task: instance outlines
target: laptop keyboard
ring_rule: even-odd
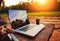
[[[31,24],[27,25],[20,29],[18,30],[22,31],[26,32],[26,31],[31,29],[35,27],[35,24]]]

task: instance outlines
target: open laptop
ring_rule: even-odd
[[[34,37],[35,36],[36,36],[38,32],[39,32],[44,28],[44,24],[39,24],[39,25],[31,23],[30,22],[28,18],[26,10],[9,10],[9,17],[12,28],[17,32],[21,34],[22,34]],[[32,19],[32,21],[33,21],[33,20]]]

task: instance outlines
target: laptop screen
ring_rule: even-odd
[[[12,28],[15,28],[23,26],[27,24],[29,24],[29,20],[28,19],[26,10],[9,10],[9,17]]]

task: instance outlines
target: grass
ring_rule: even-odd
[[[1,14],[0,14],[3,18],[7,18],[9,16],[5,13]]]
[[[29,11],[28,16],[60,16],[60,12],[30,12]],[[5,13],[1,14],[0,12],[0,16],[1,15],[5,18],[9,16]]]
[[[31,13],[32,12],[28,13],[28,16],[60,16],[60,12],[33,12]]]

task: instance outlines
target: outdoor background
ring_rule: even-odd
[[[0,15],[2,19],[2,21],[6,21],[9,22],[8,13],[9,10],[26,10],[29,18],[30,23],[35,23],[36,20],[37,18],[40,19],[40,23],[44,23],[44,24],[55,24],[54,30],[50,39],[50,41],[60,41],[60,0],[42,0],[42,1],[41,0],[25,0],[25,1],[23,0],[23,1],[20,1],[18,0],[17,1],[15,0],[15,1],[12,1],[12,0],[8,1],[8,0],[0,0]],[[15,4],[15,2],[18,2],[18,4]],[[11,1],[11,2],[10,2]]]

